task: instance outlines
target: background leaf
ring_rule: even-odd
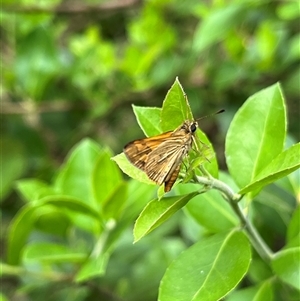
[[[267,280],[261,284],[253,287],[249,287],[245,289],[241,289],[229,294],[229,295],[226,299],[226,301],[241,301],[239,300],[248,301],[254,301],[252,300],[258,301],[262,301],[266,300],[270,301],[274,300],[273,286],[271,281]]]
[[[298,246],[300,246],[300,207],[299,204],[293,213],[292,219],[291,219],[288,227],[287,236],[287,241],[289,242],[293,240],[293,239],[297,239],[299,244]]]
[[[63,194],[69,195],[79,199],[86,203],[95,204],[92,191],[91,181],[92,173],[94,169],[95,160],[100,154],[100,149],[98,145],[89,139],[86,139],[80,143],[72,150],[68,159],[63,168],[58,175],[55,183],[55,187]]]
[[[202,240],[195,244],[187,250],[182,253],[168,268],[162,280],[159,293],[159,301],[170,300],[178,300],[182,301],[195,300],[217,300],[223,297],[238,284],[247,271],[251,260],[250,246],[246,237],[242,232],[234,231],[233,232],[218,234]]]
[[[233,120],[228,131],[226,139],[226,159],[230,173],[240,188],[242,188],[252,182],[255,178],[276,156],[282,152],[283,146],[285,141],[286,127],[286,110],[280,86],[276,84],[257,93],[249,98],[239,110]]]
[[[300,247],[296,247],[294,248],[290,248],[276,253],[272,261],[272,266],[274,271],[279,278],[284,282],[299,290],[300,290],[300,277],[299,273],[300,259]]]
[[[54,195],[58,193],[52,187],[46,183],[37,179],[24,179],[16,182],[17,189],[18,191],[26,202],[36,201],[45,196],[52,194]]]
[[[81,252],[76,252],[66,246],[61,244],[62,245],[51,243],[34,243],[27,245],[24,251],[24,260],[27,264],[31,262],[39,263],[58,263],[71,262],[78,263],[82,262],[85,258],[85,253]]]
[[[22,175],[26,168],[26,158],[24,152],[23,146],[18,143],[18,142],[6,137],[2,137],[0,141],[1,149],[1,179],[0,196],[0,200],[1,200],[8,195],[12,187],[12,183],[16,180]]]
[[[195,32],[194,37],[194,43],[193,47],[195,52],[203,51],[206,48],[212,44],[223,40],[226,33],[236,26],[243,20],[244,8],[242,4],[233,3],[219,10],[212,11],[212,13],[199,24]]]
[[[122,181],[121,173],[119,169],[111,160],[112,152],[108,150],[103,150],[99,156],[94,164],[94,168],[93,168],[91,176],[92,186],[93,195],[98,204],[104,203],[109,196],[111,195],[118,185],[120,185]]]
[[[252,191],[256,189],[260,189],[265,186],[291,173],[300,167],[299,157],[300,151],[300,143],[298,143],[281,153],[271,161],[269,165],[268,165],[254,178],[252,183],[251,183],[238,192],[241,194],[244,194],[248,192]]]

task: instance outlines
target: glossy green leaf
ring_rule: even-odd
[[[97,159],[101,152],[100,147],[96,143],[89,139],[85,139],[75,146],[71,151],[68,158],[58,176],[55,183],[55,187],[59,190],[60,193],[74,197],[84,202],[96,205],[94,202],[91,182],[92,180],[92,175],[95,165]]]
[[[132,107],[138,123],[140,127],[143,131],[146,136],[153,136],[161,134],[162,132],[160,125],[161,113],[162,108],[150,107],[142,107],[133,105]]]
[[[86,254],[81,252],[77,252],[71,249],[66,246],[52,243],[31,243],[25,247],[23,256],[25,263],[33,262],[60,263],[70,262],[75,263],[80,263],[84,261],[86,257]]]
[[[187,211],[200,225],[204,227],[209,231],[214,233],[219,232],[223,232],[237,226],[239,222],[228,203],[226,202],[218,191],[213,190],[209,190],[209,191],[197,196],[187,204],[186,209]],[[199,189],[199,185],[193,184],[187,184],[178,186],[178,190],[182,193],[186,193],[194,190]]]
[[[24,200],[28,202],[35,201],[36,201],[45,196],[50,195],[54,195],[58,193],[51,187],[46,183],[37,179],[24,179],[23,180],[19,180],[16,184],[18,192],[20,193]]]
[[[156,228],[169,218],[176,212],[180,209],[187,204],[187,202],[197,195],[199,192],[194,192],[187,195],[170,197],[161,198],[160,200],[155,199],[148,203],[141,213],[136,221],[134,229],[134,242],[136,242]]]
[[[244,233],[235,230],[226,234],[222,233],[203,239],[182,253],[168,268],[161,282],[158,301],[167,301],[171,300],[182,301],[203,301],[215,301],[220,299],[232,290],[242,279],[248,270],[251,259],[251,255],[250,246],[247,238]]]
[[[176,130],[175,129],[179,126],[186,120],[194,120],[191,110],[190,106],[185,95],[185,93],[177,77],[175,81],[169,90],[163,102],[161,114],[161,127],[164,132]]]
[[[258,189],[260,189],[265,186],[285,176],[286,176],[300,167],[299,155],[300,153],[300,143],[298,143],[281,153],[272,160],[269,165],[268,165],[254,178],[252,183],[243,188],[239,193],[242,194]]]
[[[257,177],[260,172],[269,165],[272,160],[282,152],[285,140],[286,128],[286,110],[284,101],[279,84],[275,84],[251,96],[243,105],[236,114],[229,128],[226,139],[226,160],[231,175],[241,189],[248,185]]]
[[[243,16],[246,8],[243,4],[239,3],[240,4],[234,3],[235,4],[230,4],[221,9],[211,12],[206,19],[200,21],[199,25],[195,32],[194,37],[194,42],[193,47],[195,52],[199,53],[201,51],[217,42],[219,42],[226,38],[226,34],[238,24],[243,21]]]
[[[1,175],[0,196],[0,200],[7,196],[7,194],[12,190],[14,181],[18,179],[26,169],[26,160],[24,150],[22,145],[17,141],[7,137],[2,136],[0,141],[1,149]]]
[[[276,275],[284,282],[299,290],[300,290],[300,275],[299,271],[300,263],[300,247],[295,247],[280,251],[276,253],[272,260],[272,267]]]
[[[115,189],[122,181],[122,177],[119,169],[116,165],[111,159],[112,153],[108,150],[103,150],[100,155],[97,159],[95,163],[94,168],[92,172],[92,189],[94,197],[98,204],[104,203],[108,197],[112,194]]]
[[[116,162],[121,170],[126,174],[132,178],[144,183],[152,185],[155,185],[155,183],[149,179],[145,172],[144,172],[136,167],[131,163],[129,162],[124,153],[121,153],[111,158],[112,160]]]

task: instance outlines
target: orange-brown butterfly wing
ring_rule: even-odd
[[[177,180],[180,169],[181,164],[180,163],[170,175],[168,179],[167,178],[165,182],[164,185],[165,183],[164,191],[166,192],[170,191],[172,187],[176,181]]]
[[[123,151],[130,162],[137,167],[143,170],[148,158],[148,155],[162,143],[167,140],[168,140],[172,133],[172,131],[171,131],[156,136],[137,140],[130,142],[124,147]]]
[[[185,146],[180,143],[177,139],[170,138],[162,143],[154,150],[150,153],[147,159],[145,166],[145,171],[150,179],[157,183],[159,185],[161,185],[169,179],[176,168],[181,165],[184,156],[186,152]]]

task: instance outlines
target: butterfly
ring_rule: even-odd
[[[173,131],[166,132],[156,136],[137,140],[130,142],[124,147],[123,151],[130,162],[135,166],[145,172],[150,179],[159,185],[164,184],[164,191],[166,192],[170,191],[178,176],[183,159],[188,153],[192,147],[195,138],[194,137],[198,124],[196,121],[185,121],[183,124]]]
[[[186,120],[177,128],[173,131],[166,132],[159,135],[147,138],[135,140],[126,145],[123,150],[127,158],[132,164],[146,173],[149,179],[160,185],[164,184],[164,191],[166,192],[170,191],[178,176],[184,157],[189,153],[194,143],[197,149],[197,145],[195,139],[195,134],[198,127],[198,122]],[[225,110],[220,110],[214,114],[218,114]]]

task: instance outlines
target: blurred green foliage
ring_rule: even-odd
[[[234,113],[250,95],[276,82],[280,82],[286,98],[289,117],[288,131],[292,140],[300,141],[299,119],[300,71],[299,22],[300,10],[298,1],[176,1],[172,0],[79,2],[73,1],[6,1],[2,2],[1,21],[1,202],[2,224],[1,230],[2,262],[17,264],[21,255],[11,251],[15,242],[20,250],[27,240],[26,234],[32,231],[30,239],[36,242],[24,249],[25,259],[22,266],[5,266],[5,275],[11,275],[2,279],[4,295],[18,299],[40,300],[41,296],[46,300],[94,300],[95,296],[100,300],[142,300],[155,300],[159,282],[168,264],[188,245],[198,239],[195,234],[204,231],[180,213],[163,227],[133,246],[131,226],[144,204],[155,195],[141,184],[130,184],[127,193],[123,185],[123,177],[108,159],[114,153],[119,153],[126,142],[143,135],[136,124],[131,105],[160,107],[167,91],[177,75],[188,94],[194,116],[203,116],[225,107],[226,113],[222,117],[201,122],[201,127],[214,144],[221,167],[226,168],[224,157],[224,137]],[[90,190],[106,178],[115,179],[95,197],[99,202],[120,195],[136,195],[130,201],[132,208],[121,227],[123,236],[117,230],[108,246],[116,244],[109,261],[105,256],[96,262],[86,260],[88,246],[93,246],[102,226],[89,198],[95,191]],[[282,247],[293,200],[289,182],[282,180],[278,187],[263,191],[255,205],[256,218],[264,237],[268,242],[270,229],[278,250]],[[254,258],[255,265],[251,265],[249,278],[262,291],[268,291],[268,284],[261,275],[269,271],[259,260]],[[104,270],[108,263],[106,276],[80,285],[70,285],[64,275],[72,274],[81,279],[97,266],[100,275]],[[53,258],[41,258],[43,277],[26,274],[26,269],[39,272],[39,265],[33,260],[49,248],[43,238],[59,245],[52,250]],[[274,203],[274,195],[288,201],[288,205],[281,201],[280,224],[273,225],[269,205]],[[8,225],[20,225],[23,235],[7,242]],[[104,218],[106,222],[118,211],[107,204]],[[88,179],[93,167],[96,172],[101,164],[108,174],[97,173]],[[74,198],[65,200],[59,196],[62,191]],[[285,297],[293,301],[294,292],[287,290]],[[72,253],[68,260],[59,262],[62,255]],[[70,249],[62,249],[60,243],[66,240]],[[76,198],[85,199],[89,206],[76,202]],[[117,186],[116,195],[109,195],[108,191]],[[76,271],[69,261],[82,267]],[[49,274],[49,268],[54,261],[55,269]],[[120,211],[125,210],[120,203]],[[71,157],[65,160],[68,153]]]

